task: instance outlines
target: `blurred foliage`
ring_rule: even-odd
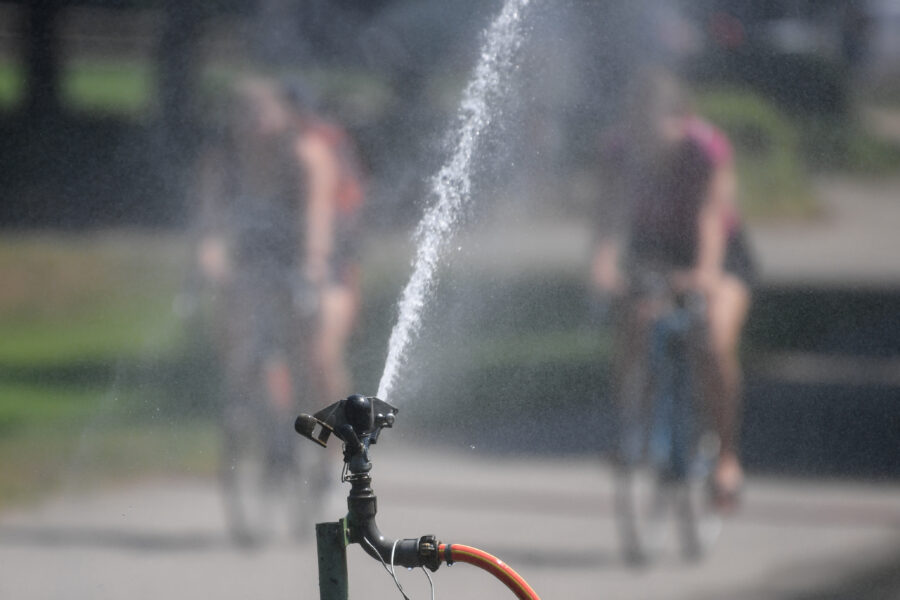
[[[25,91],[24,70],[18,63],[11,62],[7,60],[0,60],[0,109],[8,110],[14,107],[22,100]]]
[[[693,62],[689,69],[691,78],[707,86],[723,85],[739,88],[745,88],[774,102],[780,110],[803,116],[845,117],[852,109],[849,75],[844,65],[816,55],[779,53],[762,49],[750,48],[743,51],[722,53],[718,52],[710,53]]]
[[[69,62],[63,70],[61,91],[63,105],[77,111],[86,111],[127,116],[144,115],[152,105],[155,97],[154,73],[149,63],[137,60],[103,59],[82,60]]]
[[[31,382],[25,383],[0,381],[0,435],[7,435],[15,431],[32,429],[36,427],[50,427],[82,422],[96,409],[101,400],[103,393],[100,389],[82,389],[69,385],[63,386],[51,385],[41,382]]]
[[[178,346],[180,332],[172,317],[171,309],[174,292],[184,279],[183,260],[186,250],[173,235],[111,234],[104,235],[7,235],[0,247],[0,270],[4,283],[0,291],[0,365],[23,365],[70,361],[108,361],[164,353]]]
[[[202,461],[206,473],[214,467],[212,426],[197,399],[198,387],[191,372],[198,364],[182,354],[186,351],[184,326],[172,313],[172,298],[184,280],[184,246],[171,235],[151,235],[131,232],[84,235],[17,234],[5,236],[0,246],[0,401],[0,505],[27,500],[44,491],[55,489],[76,471],[74,477],[137,476],[151,472],[188,471]]]
[[[740,166],[750,178],[769,183],[751,184],[748,210],[752,213],[758,208],[756,198],[765,198],[768,191],[773,191],[777,197],[770,204],[781,204],[787,194],[808,197],[797,204],[798,211],[788,210],[787,214],[802,213],[810,208],[808,185],[804,184],[801,172],[804,168],[810,172],[835,170],[864,175],[890,174],[900,167],[900,148],[895,140],[886,140],[866,128],[860,116],[860,103],[879,96],[868,89],[864,98],[855,98],[851,92],[852,80],[844,66],[813,56],[756,54],[708,57],[694,66],[692,75],[704,91],[699,96],[700,111],[734,137],[740,161],[742,152],[753,158]]]
[[[84,58],[67,62],[61,73],[61,100],[64,107],[75,112],[133,118],[146,116],[156,109],[156,77],[152,63],[136,59]],[[301,70],[283,67],[261,72],[257,68],[252,74],[267,75],[288,81],[305,82],[315,94],[315,100],[352,125],[362,122],[369,123],[383,116],[391,103],[397,100],[385,80],[363,69],[332,69],[322,68]],[[237,65],[211,64],[204,70],[199,87],[199,99],[201,114],[217,109],[229,84],[239,77],[251,73],[247,68]],[[3,59],[0,63],[0,109],[9,111],[21,103],[24,93],[24,72],[20,64]]]
[[[153,475],[188,474],[194,476],[214,473],[217,467],[218,437],[215,428],[207,422],[185,421],[160,425],[141,423],[119,424],[93,424],[88,414],[79,419],[68,419],[65,425],[33,426],[0,436],[0,491],[0,509],[32,502],[42,496],[61,490],[95,489],[114,481],[117,485]],[[65,404],[72,406],[70,393]]]
[[[900,143],[896,140],[888,140],[877,136],[865,127],[859,118],[834,119],[821,117],[805,119],[802,123],[802,148],[807,161],[811,168],[819,170],[831,170],[835,169],[865,175],[886,175],[895,174],[900,167]]]
[[[136,118],[146,114],[154,105],[155,91],[154,74],[151,64],[145,61],[123,59],[95,58],[69,61],[63,67],[61,74],[61,99],[63,106],[72,111],[131,118]],[[24,70],[18,63],[5,60],[0,62],[0,109],[9,111],[17,107],[23,100],[25,91]]]
[[[9,284],[0,289],[0,456],[17,458],[0,461],[0,506],[55,489],[70,479],[139,477],[162,471],[212,473],[215,466],[217,404],[215,394],[216,370],[202,319],[178,320],[170,309],[178,291],[191,285],[184,268],[186,245],[182,237],[131,232],[85,235],[15,235],[0,242],[0,277]],[[547,403],[575,403],[589,408],[602,384],[609,340],[597,328],[584,328],[586,290],[580,277],[525,273],[501,281],[462,273],[446,283],[435,311],[451,309],[460,320],[432,318],[414,355],[436,361],[412,364],[408,376],[411,381],[423,376],[430,393],[408,413],[410,421],[434,425],[446,417],[442,406],[467,413],[457,421],[460,436],[473,431],[466,423],[497,424],[505,407],[514,408],[546,428],[550,421],[538,418]],[[365,273],[363,314],[349,354],[359,391],[374,392],[382,369],[387,340],[395,317],[397,295],[407,274],[405,261],[375,256]],[[476,404],[485,410],[468,412]],[[445,440],[453,441],[452,426]]]
[[[748,215],[758,217],[793,217],[814,214],[817,209],[811,186],[810,174],[819,171],[839,171],[866,175],[895,173],[900,166],[900,146],[877,137],[863,127],[861,120],[852,116],[815,115],[791,116],[779,110],[775,103],[746,88],[706,88],[697,95],[698,111],[726,132],[734,145],[739,176],[741,206]]]
[[[860,91],[863,94],[866,101],[874,104],[895,109],[900,109],[900,77],[892,76],[884,76],[868,82]]]
[[[302,85],[316,106],[336,117],[346,126],[352,128],[370,124],[381,119],[398,99],[386,80],[372,72],[359,68],[318,68],[300,69],[288,67],[275,67],[267,70],[228,64],[211,64],[204,70],[198,92],[199,113],[205,120],[222,121],[229,88],[235,81],[244,76],[265,76],[289,83]]]
[[[746,215],[758,217],[804,216],[816,211],[810,180],[803,163],[797,127],[771,103],[756,93],[736,88],[721,88],[704,90],[697,96],[698,111],[726,133],[734,145],[739,182],[739,200]]]
[[[0,506],[23,502],[65,486],[134,479],[157,473],[213,474],[217,465],[217,373],[202,319],[178,320],[170,308],[178,292],[195,293],[185,272],[186,242],[180,236],[133,233],[81,235],[17,235],[0,242],[0,302]],[[454,269],[446,273],[402,376],[403,436],[517,452],[602,452],[615,432],[609,381],[611,315],[592,302],[578,269],[548,272],[523,265],[513,273]],[[830,351],[856,339],[862,352],[890,351],[872,346],[879,330],[898,314],[883,297],[853,312],[860,299],[834,298],[832,304],[817,308],[819,296],[802,292],[773,297],[770,291],[759,295],[747,340],[748,348]],[[396,315],[396,299],[408,273],[402,246],[391,251],[366,253],[362,323],[349,348],[356,392],[374,393],[383,366],[387,340]]]

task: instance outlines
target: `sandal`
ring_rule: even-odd
[[[710,492],[712,503],[718,512],[725,514],[733,514],[740,507],[743,485],[743,472],[739,464],[735,461],[733,470],[727,468],[722,473],[721,462],[717,467],[710,481]]]
[[[714,479],[710,479],[710,495],[712,504],[716,511],[724,515],[734,514],[740,506],[743,493],[743,484],[740,483],[735,486],[725,486],[721,484]]]

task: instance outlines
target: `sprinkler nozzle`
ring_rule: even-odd
[[[392,427],[398,409],[386,402],[377,398],[360,395],[352,395],[319,411],[313,415],[302,414],[295,420],[295,429],[298,433],[324,447],[332,433],[347,445],[367,447],[371,443],[376,443],[382,427]]]

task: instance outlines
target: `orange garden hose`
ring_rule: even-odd
[[[484,551],[468,546],[457,544],[439,544],[439,555],[449,564],[456,562],[464,562],[480,568],[493,575],[503,583],[521,600],[540,600],[538,595],[519,574],[501,560]]]

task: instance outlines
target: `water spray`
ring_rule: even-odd
[[[422,312],[437,283],[437,269],[443,251],[450,241],[471,194],[471,165],[481,140],[495,119],[497,101],[505,81],[505,76],[511,69],[513,57],[522,40],[522,15],[531,0],[508,0],[485,34],[481,54],[471,79],[464,91],[457,117],[458,124],[449,142],[453,149],[447,162],[431,179],[431,190],[434,200],[421,219],[414,236],[417,249],[412,273],[399,301],[398,318],[389,340],[387,357],[377,394],[379,398],[390,399],[408,348],[420,330]]]
[[[537,600],[538,596],[518,574],[497,558],[469,546],[440,543],[434,535],[395,540],[386,539],[376,526],[377,500],[372,488],[370,446],[376,443],[382,430],[393,426],[398,409],[387,402],[391,396],[408,348],[420,330],[422,312],[435,287],[441,254],[450,241],[471,194],[471,165],[480,141],[494,121],[498,97],[513,57],[521,42],[521,18],[530,0],[508,0],[485,34],[483,47],[472,78],[465,89],[457,118],[458,125],[450,141],[452,151],[449,160],[431,179],[433,202],[422,217],[414,236],[417,248],[411,276],[401,295],[397,321],[389,339],[387,359],[376,397],[354,395],[335,403],[312,415],[299,415],[294,428],[301,435],[322,446],[333,436],[343,441],[344,470],[341,481],[352,484],[347,500],[348,515],[335,523],[316,524],[320,591],[322,600],[345,600],[348,594],[347,581],[346,546],[356,543],[388,569],[401,591],[393,566],[420,567],[436,571],[441,563],[467,562],[485,570],[499,579],[521,600]]]

